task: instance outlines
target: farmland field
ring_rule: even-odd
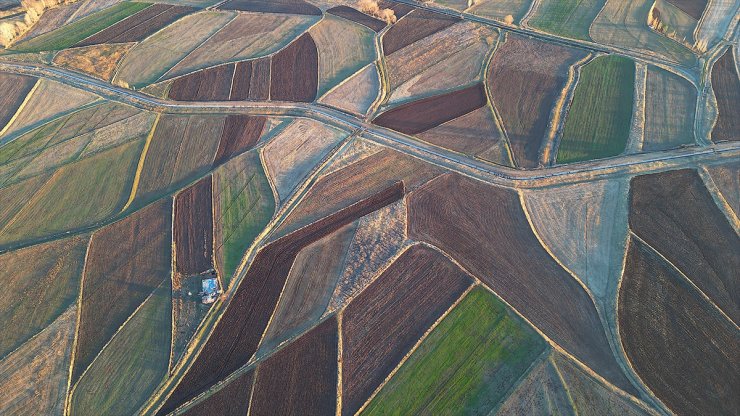
[[[656,252],[641,241],[632,238],[627,256],[624,279],[620,291],[618,310],[621,336],[627,355],[638,374],[658,397],[671,409],[688,411],[699,414],[717,412],[727,414],[733,413],[734,403],[732,386],[738,384],[738,362],[737,327],[707,302],[685,278]],[[678,342],[683,347],[675,348]]]
[[[238,100],[265,100],[269,98],[270,86],[270,78],[271,72],[270,68],[271,60],[268,58],[262,58],[249,61],[243,61],[236,64],[229,99],[233,101]]]
[[[421,10],[414,10],[391,27],[382,38],[383,50],[384,54],[388,56],[417,41],[444,29],[458,22],[460,20],[442,15]]]
[[[297,39],[274,56],[271,63],[271,71],[270,98],[279,101],[298,101],[311,102],[316,98],[319,79],[318,75],[319,65],[317,46],[311,35],[307,33]]]
[[[345,6],[337,6],[327,10],[327,13],[337,16],[362,25],[376,32],[379,32],[386,27],[387,23],[367,14],[361,12],[351,7]]]
[[[530,6],[531,2],[530,0],[478,0],[472,7],[468,8],[467,12],[477,15],[498,20],[504,20],[505,16],[510,15],[514,16],[514,21],[517,22],[524,16]]]
[[[169,276],[171,267],[171,225],[171,206],[167,200],[149,206],[129,217],[102,229],[93,235],[89,250],[83,280],[82,298],[74,367],[72,374],[73,380],[77,380],[98,353],[118,329],[142,302]]]
[[[542,247],[531,230],[515,193],[480,183],[457,175],[448,174],[411,194],[409,201],[409,233],[412,238],[431,243],[444,250],[459,261],[464,267],[481,280],[552,340],[577,357],[606,379],[623,389],[631,388],[612,355],[602,326],[592,300],[577,281],[556,263]],[[450,214],[461,220],[454,222],[444,221]],[[568,305],[564,305],[559,299],[570,298]]]
[[[700,19],[708,2],[707,0],[665,0],[679,9],[688,14],[695,19],[698,20]]]
[[[559,376],[557,370],[549,360],[545,360],[535,367],[529,373],[504,401],[498,410],[498,414],[505,415],[520,415],[529,414],[533,415],[558,414],[566,415],[575,413],[572,406],[564,385]]]
[[[173,223],[173,242],[176,250],[175,261],[177,271],[185,275],[192,275],[205,272],[213,267],[213,252],[212,181],[210,176],[202,179],[195,184],[182,191],[175,197]]]
[[[444,318],[367,407],[362,415],[381,415],[397,412],[404,414],[417,414],[423,411],[432,414],[446,414],[461,412],[466,414],[487,413],[500,401],[537,356],[545,349],[545,343],[539,336],[501,302],[483,288],[476,288]]]
[[[113,76],[118,64],[132,47],[132,44],[121,44],[109,45],[105,44],[64,50],[55,55],[53,62],[61,66],[77,70],[96,77],[106,80],[110,80]]]
[[[695,87],[688,81],[672,73],[656,67],[649,67],[648,71],[645,110],[645,125],[643,151],[662,150],[686,144],[694,144],[694,114],[696,106],[697,94]]]
[[[516,165],[531,168],[538,166],[540,149],[545,139],[552,112],[568,77],[568,68],[585,57],[585,53],[581,51],[509,34],[505,42],[495,52],[489,71],[487,80],[493,101],[501,115],[512,149],[513,157]],[[536,65],[531,64],[536,60]]]
[[[736,215],[740,215],[740,162],[734,163],[707,167],[710,177],[719,190],[723,197],[728,203]]]
[[[0,129],[4,129],[26,97],[36,83],[36,78],[3,73],[0,73],[0,90],[4,91],[0,107]]]
[[[494,119],[491,109],[486,106],[418,134],[417,137],[424,141],[452,150],[474,156],[486,153],[500,144],[503,137],[503,133]]]
[[[456,266],[439,253],[421,245],[409,249],[371,285],[349,304],[343,315],[343,346],[342,361],[343,414],[354,414],[422,335],[462,293],[471,283],[470,279]]]
[[[68,48],[74,45],[92,35],[150,6],[150,3],[128,2],[122,2],[92,14],[73,23],[63,26],[56,30],[47,33],[16,45],[13,49],[21,52],[37,52],[49,50],[59,50]]]
[[[257,368],[250,405],[250,414],[258,415],[289,414],[328,415],[335,413],[336,406],[338,337],[336,316],[332,316],[328,319],[302,336],[297,340],[275,354]],[[296,383],[286,386],[284,382],[285,377],[305,381],[305,383]]]
[[[670,172],[636,177],[631,181],[630,218],[630,228],[648,244],[657,250],[682,272],[735,321],[739,320],[737,280],[735,272],[740,266],[740,252],[736,249],[740,244],[740,239],[724,215],[715,204],[697,172],[693,170],[680,170]]]
[[[243,254],[272,217],[275,207],[273,195],[258,156],[257,152],[250,152],[237,157],[214,172],[214,230],[216,261],[217,267],[225,284],[229,282],[241,261]]]
[[[740,101],[740,81],[732,51],[728,49],[713,66],[711,79],[714,93],[716,97],[719,114],[711,136],[714,141],[725,140],[731,140],[736,141],[740,140],[740,119],[737,115],[738,105]]]
[[[366,66],[355,74],[346,79],[344,82],[328,92],[317,101],[355,114],[362,115],[366,114],[373,103],[379,95],[380,87],[380,76],[374,63]]]
[[[321,10],[307,2],[303,0],[229,0],[218,7],[222,9],[254,12],[283,13],[314,15],[321,15]]]
[[[254,377],[254,371],[249,371],[232,381],[228,385],[192,407],[183,413],[184,416],[210,416],[215,414],[232,415],[246,415],[250,404],[251,390]]]
[[[597,58],[583,67],[579,83],[576,88],[572,104],[566,119],[563,135],[560,141],[557,156],[557,163],[567,163],[613,156],[623,152],[628,138],[633,104],[633,89],[635,69],[633,62],[627,58],[611,56]]]
[[[659,21],[668,27],[666,31],[670,33],[675,31],[677,39],[683,40],[684,39],[690,44],[694,44],[694,38],[693,33],[697,26],[699,18],[691,16],[684,11],[674,5],[672,1],[668,0],[656,0],[653,16],[659,16]],[[691,3],[699,4],[702,1],[691,1]],[[699,12],[699,16],[703,10],[703,4],[702,8]]]
[[[224,128],[214,160],[213,165],[218,166],[226,162],[230,159],[253,147],[259,139],[263,131],[266,120],[264,117],[252,117],[240,115],[232,115],[226,117]]]
[[[591,40],[589,33],[589,27],[598,14],[606,0],[544,0],[540,2],[535,11],[528,20],[528,24],[533,27],[546,32],[576,39]]]

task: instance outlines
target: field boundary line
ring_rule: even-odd
[[[501,45],[506,42],[507,38],[505,31],[499,29],[499,35],[494,46],[491,50],[482,69],[482,81],[487,98],[487,105],[492,113],[496,127],[500,130],[510,164],[513,167],[517,166],[514,153],[512,149],[511,143],[502,118],[494,101],[493,93],[490,88],[488,76],[496,53]]]
[[[559,368],[555,362],[551,355],[548,360],[549,363],[552,367],[556,374],[565,393],[569,403],[575,415],[575,416],[579,416],[579,413],[572,396],[569,385],[566,383]]]
[[[699,294],[702,299],[712,307],[737,330],[740,330],[740,327],[702,290],[680,269],[672,262],[668,259],[659,251],[638,235],[634,231],[630,230],[631,236],[646,246],[649,247],[651,251],[660,256],[663,261],[673,269],[678,272],[681,277],[686,282]]]
[[[725,215],[736,233],[740,235],[740,220],[731,205],[717,185],[705,166],[701,166],[697,168],[697,170],[704,184],[718,207]]]
[[[631,114],[630,128],[625,147],[622,154],[626,154],[642,152],[644,146],[646,118],[647,92],[647,86],[649,67],[647,64],[638,61],[634,61],[635,74],[633,84],[633,106]]]
[[[422,335],[384,379],[376,388],[355,413],[355,415],[361,414],[377,396],[388,383],[417,350],[434,330],[464,299],[471,291],[480,285],[472,282],[461,294],[435,321]]]
[[[171,291],[171,334],[170,353],[168,369],[168,376],[169,376],[173,368],[174,363],[177,358],[174,355],[174,350],[176,335],[176,326],[177,328],[175,312],[175,289],[174,282],[176,274],[176,250],[174,234],[175,212],[175,197],[172,196],[169,204],[171,213],[170,220],[170,239],[171,261],[170,269]],[[180,287],[182,287],[182,283],[180,281]]]
[[[161,117],[162,113],[157,113],[156,117],[149,133],[146,138],[143,149],[142,149],[135,173],[131,191],[128,200],[120,211],[121,214],[126,211],[135,199],[146,157],[152,140]]]
[[[552,350],[546,342],[543,342],[543,350],[530,364],[527,368],[512,384],[506,391],[499,402],[495,404],[489,412],[487,416],[495,416],[500,409],[508,400],[511,396],[538,366],[545,364],[549,359],[552,353]],[[498,320],[499,323],[502,320]]]
[[[2,136],[14,123],[17,119],[36,91],[39,87],[42,82],[45,78],[38,77],[34,85],[16,110],[14,114],[4,127],[0,131],[0,136]]]

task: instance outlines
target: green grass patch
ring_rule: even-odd
[[[476,288],[439,324],[366,408],[362,415],[454,414],[488,414],[545,348],[546,344],[532,329],[491,294],[482,288]]]
[[[567,163],[614,156],[624,151],[629,135],[632,115],[635,68],[633,61],[627,58],[609,55],[597,58],[583,67],[570,110],[567,117],[557,156],[557,163]]]
[[[528,24],[533,27],[546,32],[570,38],[591,41],[589,33],[589,27],[598,14],[604,4],[604,0],[544,0],[539,6],[534,16],[529,20]]]
[[[223,268],[222,275],[225,287],[229,282],[245,252],[273,216],[275,203],[272,192],[265,174],[257,151],[252,151],[243,155],[221,167],[217,173],[220,194],[217,202],[220,206],[221,217],[215,221],[221,221],[222,239],[215,244],[220,244],[223,255]]]
[[[38,52],[52,50],[62,50],[70,47],[98,32],[150,6],[150,3],[128,2],[122,2],[113,6],[92,14],[73,23],[21,43],[11,48],[12,50],[20,52]]]
[[[135,414],[139,407],[144,404],[167,372],[169,363],[171,331],[171,290],[169,281],[165,280],[142,305],[113,338],[91,365],[75,388],[70,405],[72,415],[105,414],[118,415]]]

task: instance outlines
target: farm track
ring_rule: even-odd
[[[374,125],[354,115],[313,103],[271,102],[231,102],[185,103],[160,99],[112,85],[100,80],[70,71],[39,64],[1,62],[0,71],[31,75],[52,79],[100,95],[104,98],[152,111],[183,114],[240,114],[274,116],[294,116],[311,118],[339,128],[352,130],[363,129],[365,138],[439,166],[485,182],[507,187],[526,188],[537,188],[550,185],[555,182],[562,184],[615,176],[650,173],[692,166],[698,162],[715,163],[740,156],[740,143],[720,143],[703,147],[682,148],[655,152],[621,156],[529,171],[494,165],[425,143],[406,135]]]

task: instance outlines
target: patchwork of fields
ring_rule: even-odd
[[[40,14],[0,0],[0,15],[10,9],[28,14],[0,17],[0,37],[11,27],[22,31],[0,50],[0,277],[5,289],[0,296],[0,415],[179,415],[596,414],[600,415],[737,414],[740,239],[740,86],[737,21],[727,17],[740,6],[728,0],[428,0],[81,0],[53,6]]]

